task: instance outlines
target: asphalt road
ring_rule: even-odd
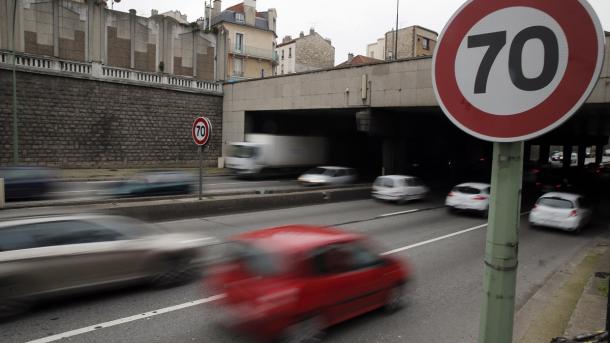
[[[477,338],[482,281],[485,234],[484,219],[474,216],[449,214],[442,206],[442,198],[403,205],[388,204],[367,200],[176,221],[160,223],[170,230],[203,232],[221,238],[249,230],[287,224],[335,225],[369,235],[384,246],[385,251],[401,249],[393,254],[408,260],[414,269],[416,278],[415,287],[410,291],[408,306],[390,316],[376,311],[331,329],[325,341],[332,342],[474,342]],[[92,295],[60,300],[47,304],[22,317],[0,325],[0,342],[26,342],[51,336],[46,342],[55,341],[58,334],[69,333],[71,342],[241,342],[245,340],[234,333],[225,331],[215,324],[214,295],[206,291],[204,282],[197,282],[172,289],[156,290],[140,287],[98,295]],[[579,236],[548,230],[532,230],[523,216],[520,232],[520,256],[518,276],[517,307],[522,306],[550,275],[599,235],[608,235],[609,218],[600,218]],[[198,304],[194,306],[188,302],[197,300]]]

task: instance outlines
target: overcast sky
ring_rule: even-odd
[[[395,26],[396,16],[396,0],[257,0],[258,11],[265,11],[269,8],[276,8],[278,15],[278,43],[286,35],[297,36],[301,30],[307,32],[311,26],[323,36],[331,39],[336,51],[336,64],[346,61],[348,52],[366,55],[366,44],[374,42]],[[418,25],[440,32],[446,22],[465,0],[401,0],[399,12],[399,27]],[[124,11],[135,8],[139,16],[150,16],[151,8],[161,11],[178,10],[187,15],[189,22],[203,16],[204,0],[121,0],[113,9]],[[610,31],[610,0],[589,0],[600,18],[604,30]],[[222,0],[222,10],[244,0]]]

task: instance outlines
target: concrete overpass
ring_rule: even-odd
[[[330,126],[328,134],[341,135],[345,133],[339,127],[353,124],[358,133],[350,137],[379,137],[376,142],[370,141],[382,155],[381,166],[387,171],[404,171],[412,161],[405,162],[401,156],[414,154],[413,145],[436,146],[445,139],[451,144],[442,146],[450,150],[461,149],[471,150],[476,145],[477,154],[483,156],[491,148],[479,141],[474,142],[456,129],[442,114],[434,95],[431,78],[431,58],[419,58],[377,64],[324,70],[234,83],[224,84],[223,121],[223,144],[243,140],[245,132],[293,133],[321,133]],[[540,157],[548,156],[548,145],[555,145],[602,145],[607,144],[610,133],[610,36],[606,36],[605,60],[600,79],[594,91],[583,108],[569,121],[552,133],[528,144],[542,146]],[[457,141],[467,143],[455,145]]]

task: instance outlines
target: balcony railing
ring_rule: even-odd
[[[36,71],[45,71],[64,75],[87,76],[97,79],[109,81],[126,81],[144,85],[165,85],[177,88],[196,90],[221,94],[222,92],[222,84],[218,82],[201,80],[190,77],[180,76],[168,74],[152,73],[130,69],[108,66],[93,62],[92,63],[63,60],[50,57],[17,53],[15,57],[15,64],[21,69]],[[0,50],[0,67],[9,68],[13,62],[13,54],[8,51]]]
[[[262,48],[253,46],[245,45],[240,46],[242,47],[238,47],[229,39],[229,52],[235,55],[239,55],[248,57],[264,59],[272,61],[277,61],[275,52],[272,48],[266,49]]]

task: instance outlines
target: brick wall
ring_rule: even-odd
[[[207,54],[197,54],[197,74],[196,78],[203,80],[215,80],[215,72],[214,67],[215,63],[214,58],[214,47],[207,47]]]
[[[214,133],[205,156],[205,165],[216,166],[220,151],[222,132],[222,97],[155,88],[29,73],[17,72],[19,107],[19,134],[21,163],[29,165],[46,165],[69,168],[82,167],[102,167],[107,168],[149,166],[197,166],[196,148],[192,142],[190,129],[195,113],[204,113],[213,121]],[[0,165],[11,163],[12,153],[11,71],[0,70]]]
[[[82,31],[75,31],[75,39],[60,38],[59,43],[59,57],[65,59],[79,61],[85,61],[85,33]]]
[[[131,40],[129,39],[117,38],[117,28],[113,27],[107,27],[107,52],[108,64],[112,66],[127,68],[130,68],[131,64],[131,50],[130,45]]]
[[[36,54],[49,56],[53,56],[53,45],[45,45],[37,43],[37,32],[25,31],[24,34],[24,52],[31,54]]]

